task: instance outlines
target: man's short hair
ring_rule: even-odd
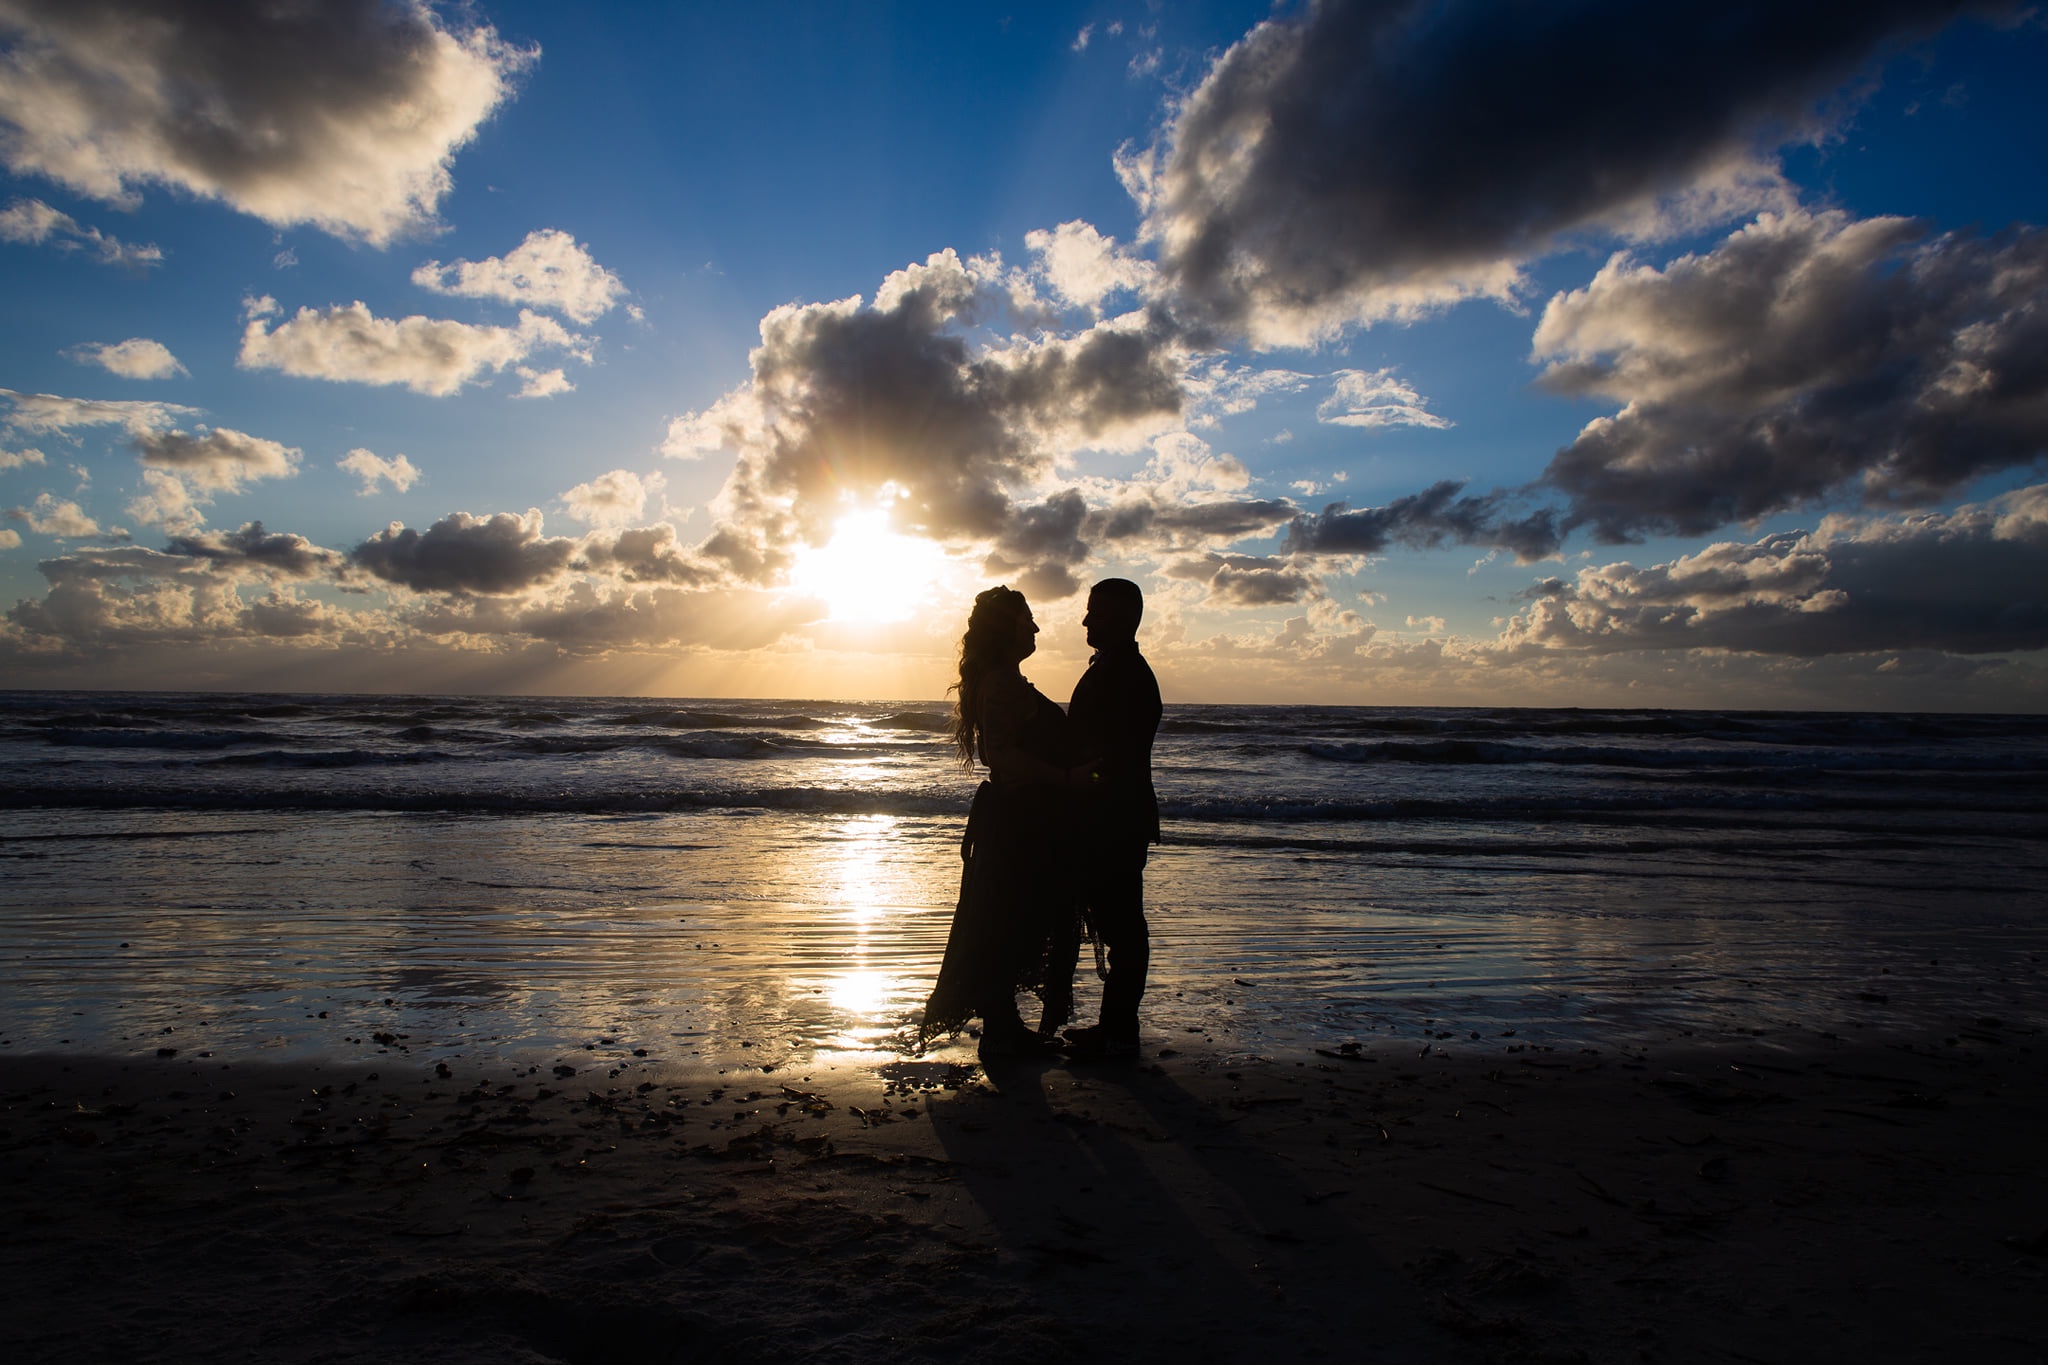
[[[1098,602],[1108,607],[1119,616],[1126,617],[1133,629],[1143,620],[1143,595],[1138,583],[1122,578],[1109,578],[1097,582],[1091,589],[1089,595],[1091,604]]]

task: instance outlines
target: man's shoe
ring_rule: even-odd
[[[1068,1058],[1073,1061],[1089,1062],[1132,1061],[1139,1056],[1139,1039],[1135,1032],[1113,1031],[1099,1025],[1070,1029],[1065,1032]]]
[[[1057,1055],[1056,1043],[1020,1025],[1013,1029],[985,1030],[976,1050],[982,1061],[1008,1061],[1052,1058]]]

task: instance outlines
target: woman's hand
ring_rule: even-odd
[[[1070,788],[1086,789],[1101,784],[1101,775],[1099,761],[1089,761],[1075,766],[1067,770],[1066,785]]]

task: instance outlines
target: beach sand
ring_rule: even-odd
[[[1782,1049],[1568,1051],[1458,1038],[1459,1053],[1390,1040],[1241,1062],[1154,1034],[1133,1068],[977,1067],[948,1059],[711,1073],[650,1057],[576,1067],[440,1064],[395,1052],[361,1064],[16,1056],[0,1059],[5,1164],[0,1261],[10,1305],[0,1337],[11,1360],[482,1361],[1257,1359],[1588,1361],[2041,1360],[2048,1357],[2048,1189],[2043,1039],[2013,1025],[1974,1019],[1932,1036]]]

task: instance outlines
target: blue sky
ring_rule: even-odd
[[[1113,572],[1148,588],[1147,644],[1170,696],[1183,700],[2039,709],[2048,636],[2047,331],[2046,29],[2029,11],[1927,4],[1471,6],[742,7],[336,4],[296,20],[254,3],[156,11],[134,0],[0,12],[0,258],[11,325],[0,332],[0,665],[9,684],[935,697],[973,591],[999,580],[1024,586],[1047,628],[1032,677],[1058,692],[1082,667],[1081,591]]]

